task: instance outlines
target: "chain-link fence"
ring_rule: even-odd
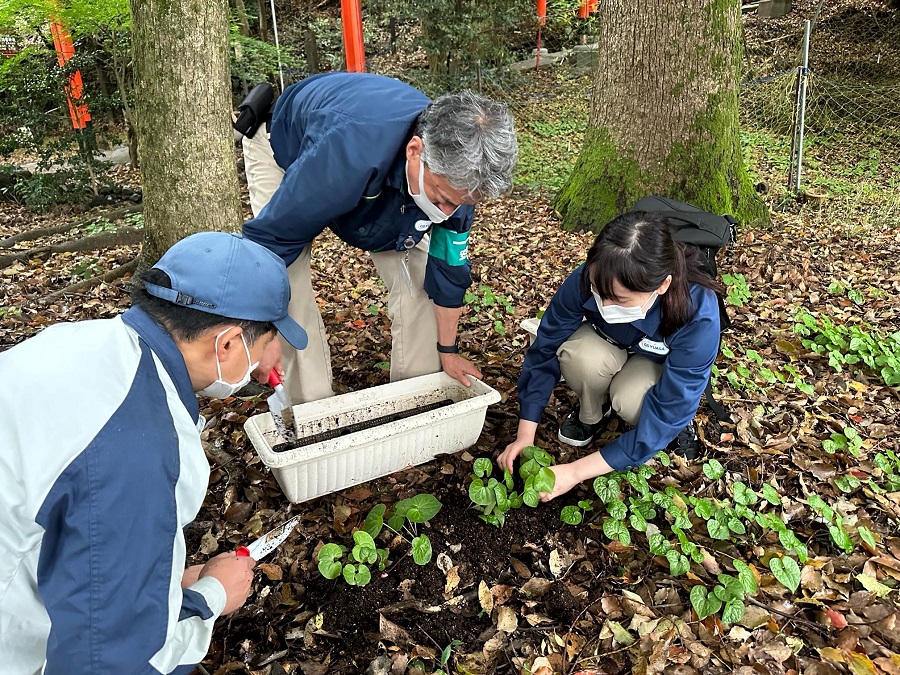
[[[745,145],[750,154],[755,154],[760,171],[786,192],[794,191],[799,181],[800,191],[812,200],[860,201],[874,187],[900,192],[900,185],[895,177],[900,161],[900,13],[882,0],[821,0],[797,5],[789,16],[775,20],[754,15],[745,16],[745,80],[741,89],[741,111]],[[803,68],[803,45],[806,19],[809,25],[808,67]],[[883,203],[881,208],[895,215],[900,212],[900,198]],[[802,166],[797,166],[803,138]]]

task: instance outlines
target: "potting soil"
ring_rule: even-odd
[[[296,440],[275,445],[272,449],[275,452],[283,452],[307,446],[360,431],[373,428],[438,409],[454,403],[452,399],[445,399],[406,410],[400,411],[355,423],[303,437]]]

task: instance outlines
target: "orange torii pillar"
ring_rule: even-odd
[[[80,70],[76,70],[69,75],[66,87],[66,96],[73,127],[77,132],[91,125],[91,116],[83,97],[83,82]],[[50,26],[55,48],[57,53],[59,66],[62,68],[75,55],[74,46],[69,32],[58,22],[52,21]]]
[[[366,71],[360,0],[341,0],[341,12],[346,61],[346,68],[348,72],[362,72]]]
[[[538,20],[537,41],[537,46],[535,58],[536,70],[539,70],[542,45],[541,34],[542,26],[546,24],[547,6],[547,0],[537,0],[537,16]]]
[[[589,18],[590,14],[596,12],[598,8],[599,0],[582,0],[578,12],[578,18],[585,19]]]

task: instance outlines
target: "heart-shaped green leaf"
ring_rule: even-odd
[[[578,506],[572,505],[564,506],[561,512],[561,520],[566,523],[572,525],[577,525],[581,523],[583,519],[582,511]]]
[[[722,464],[718,460],[712,459],[708,459],[703,465],[703,471],[707,478],[714,481],[720,479],[724,474],[725,470]]]
[[[473,467],[474,474],[479,477],[488,477],[491,475],[493,468],[493,464],[491,460],[487,458],[480,458],[475,460]]]
[[[418,565],[424,565],[431,561],[432,555],[432,546],[429,538],[424,534],[416,537],[411,541],[413,558],[414,562]]]
[[[700,585],[696,585],[691,589],[690,596],[691,604],[700,619],[704,618],[719,611],[723,603],[714,593],[709,593],[705,587]]]
[[[406,518],[412,523],[423,523],[428,521],[436,515],[440,510],[442,506],[441,502],[431,494],[425,493],[416,495],[411,498],[411,504],[406,514]]]
[[[794,593],[800,585],[801,573],[797,563],[794,559],[789,557],[779,558],[776,557],[771,559],[769,563],[770,569],[777,580]]]
[[[378,504],[374,507],[373,507],[367,515],[362,529],[374,539],[381,531],[384,524],[383,517],[387,507],[383,504]]]

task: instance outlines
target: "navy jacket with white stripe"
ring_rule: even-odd
[[[181,354],[168,334],[143,311],[133,307],[117,318],[55,325],[0,355],[0,517],[0,650],[3,672],[11,675],[54,674],[190,672],[208,651],[214,621],[225,606],[225,591],[217,579],[206,577],[184,591],[181,587],[186,555],[182,529],[196,517],[206,493],[210,469],[199,440],[197,401]]]

